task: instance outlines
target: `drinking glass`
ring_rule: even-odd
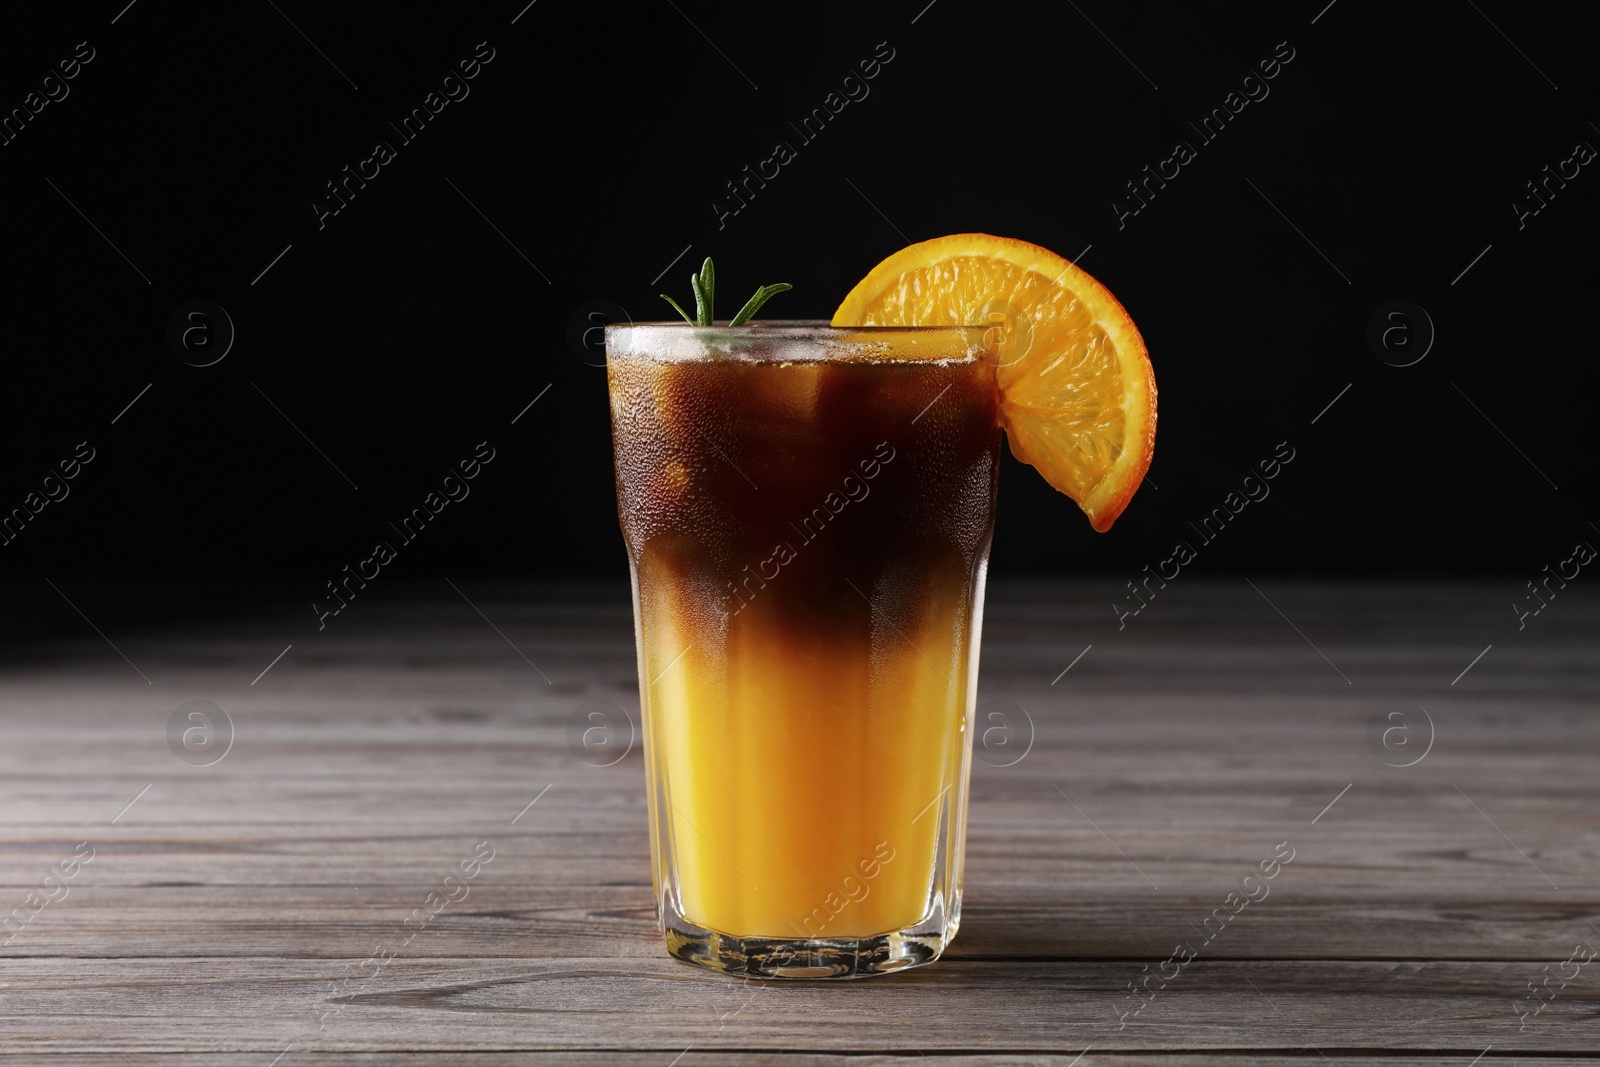
[[[982,603],[996,497],[1000,440],[995,371],[984,327],[832,327],[823,322],[775,321],[734,328],[654,323],[609,326],[605,338],[619,512],[632,575],[655,897],[668,952],[683,960],[740,975],[809,978],[879,974],[935,960],[958,930]]]

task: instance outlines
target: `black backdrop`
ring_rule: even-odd
[[[207,583],[270,577],[298,609],[483,440],[496,458],[396,566],[412,578],[473,573],[545,577],[626,573],[615,516],[604,378],[568,342],[574,311],[602,299],[640,320],[671,316],[657,292],[684,296],[690,267],[714,255],[725,294],[789,280],[769,316],[824,318],[868,267],[907,242],[969,229],[1022,237],[1077,257],[1127,305],[1148,341],[1161,389],[1158,443],[1148,485],[1109,535],[1095,535],[1073,504],[1007,460],[992,573],[1127,573],[1157,562],[1283,441],[1296,457],[1192,564],[1200,572],[1527,574],[1594,539],[1590,295],[1600,176],[1574,145],[1600,146],[1591,37],[1570,8],[1531,9],[1499,0],[1178,5],[931,3],[768,6],[665,0],[625,6],[552,0],[419,7],[99,0],[2,20],[0,108],[17,109],[0,152],[6,300],[0,508],[60,492],[0,550],[14,609],[54,595],[37,582],[124,576]],[[195,299],[223,307],[236,333],[225,359],[203,368],[181,362],[167,336],[174,310]],[[1389,366],[1367,339],[1373,311],[1397,298],[1424,309],[1436,335],[1420,363]],[[720,219],[713,202],[784,140],[796,153],[737,213]],[[433,93],[454,95],[409,143],[389,127]],[[372,175],[336,213],[323,187],[347,167]],[[95,455],[68,484],[42,481],[82,441]],[[1416,354],[1430,329],[1412,311],[1389,342]],[[789,125],[830,102],[841,109],[809,143]],[[1137,205],[1124,188],[1149,168],[1177,174]],[[1190,124],[1231,103],[1238,111],[1209,142]],[[395,157],[365,165],[382,139]],[[1165,165],[1182,140],[1194,158]]]

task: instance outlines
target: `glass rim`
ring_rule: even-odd
[[[918,326],[835,326],[825,320],[795,319],[769,319],[734,327],[723,325],[706,326],[680,321],[607,324],[605,331],[607,361],[693,362],[707,357],[750,362],[802,363],[827,362],[971,362],[988,357],[993,324]]]
[[[887,333],[910,333],[946,331],[990,330],[995,323],[981,323],[946,325],[834,325],[828,319],[772,319],[752,321],[740,326],[730,326],[725,319],[706,326],[679,320],[635,321],[610,323],[605,326],[606,331],[649,328],[682,331],[702,330],[729,333],[778,329],[815,332],[820,334],[850,332]]]

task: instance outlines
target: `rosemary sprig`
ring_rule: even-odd
[[[675,301],[667,294],[660,294],[689,324],[705,327],[714,326],[715,271],[711,258],[707,256],[699,273],[691,275],[690,281],[695,300],[696,313],[693,318]],[[755,293],[729,323],[730,327],[744,326],[772,296],[793,288],[788,282],[760,286]]]

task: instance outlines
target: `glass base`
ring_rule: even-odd
[[[945,940],[933,935],[886,934],[860,939],[789,940],[756,938],[737,938],[710,932],[695,935],[668,930],[665,941],[670,954],[681,960],[740,977],[799,979],[854,978],[897,971],[934,961],[943,952]]]
[[[938,903],[928,917],[908,929],[861,938],[786,939],[757,937],[740,938],[705,929],[678,915],[669,907],[664,910],[662,925],[668,954],[686,962],[740,977],[806,980],[855,978],[896,972],[936,961],[954,937],[960,922],[958,900],[947,918]]]

